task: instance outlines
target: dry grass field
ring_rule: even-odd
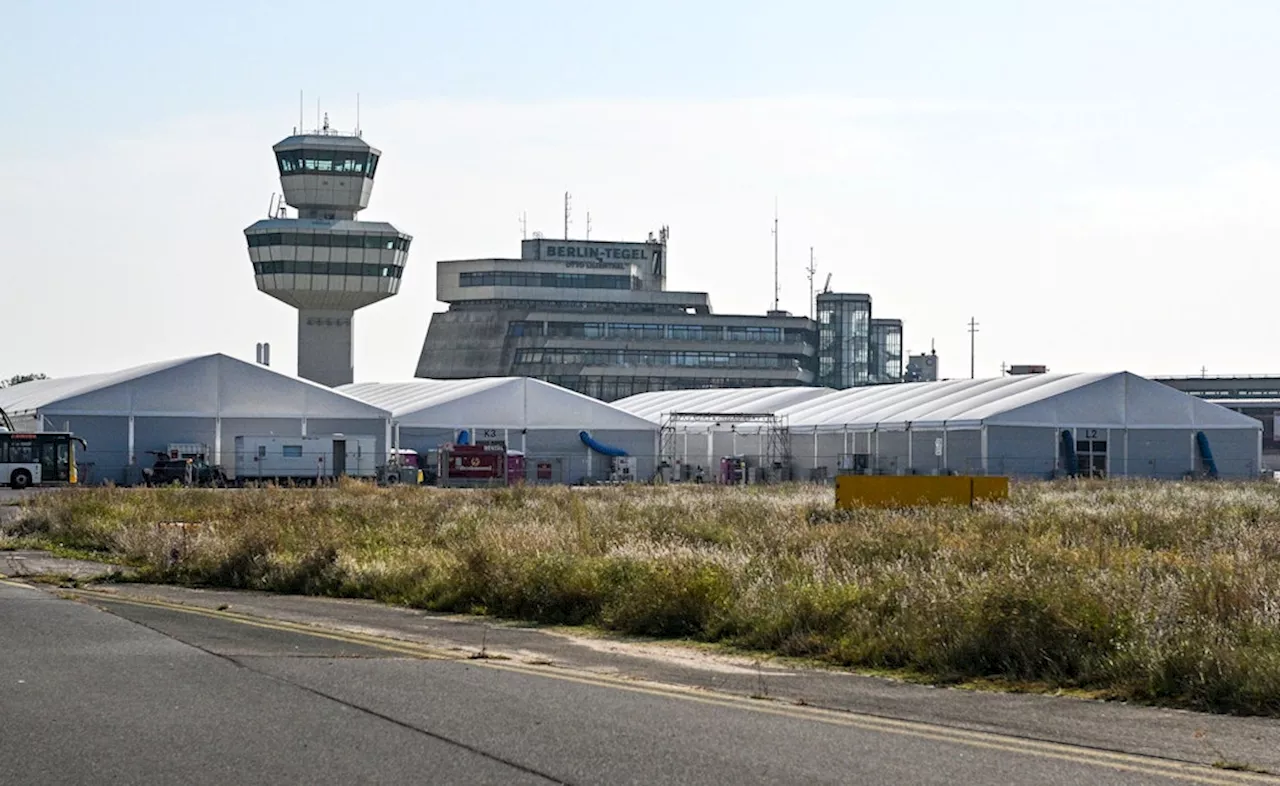
[[[717,487],[516,488],[492,491],[381,489],[354,484],[328,489],[269,489],[233,491],[88,489],[40,496],[30,502],[10,541],[98,553],[139,567],[144,580],[366,598],[428,609],[486,614],[544,623],[587,624],[631,634],[686,638],[940,682],[988,680],[1035,689],[1065,689],[1212,711],[1280,715],[1280,487],[1263,484],[1093,482],[1016,485],[1009,503],[976,508],[838,512],[830,489],[807,486],[729,489]]]

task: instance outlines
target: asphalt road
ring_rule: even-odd
[[[1259,777],[1156,759],[740,698],[617,681],[493,660],[438,659],[412,646],[336,633],[306,633],[268,622],[251,623],[209,613],[96,598],[86,603],[6,582],[0,584],[0,784],[146,783],[273,784],[286,783],[601,784],[1008,783],[1071,784],[1240,783]]]

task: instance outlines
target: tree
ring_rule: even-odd
[[[40,373],[32,373],[30,374],[22,374],[16,375],[6,380],[0,378],[0,388],[8,387],[32,381],[48,379],[47,375]]]

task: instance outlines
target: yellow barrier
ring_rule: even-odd
[[[1007,499],[1009,491],[1009,479],[1005,477],[949,476],[891,476],[841,475],[836,477],[836,508],[847,509],[860,506],[871,507],[900,507],[954,505],[968,506],[977,501],[993,501]]]

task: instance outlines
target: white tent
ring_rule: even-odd
[[[90,443],[85,459],[94,465],[91,480],[124,481],[124,468],[145,460],[145,451],[164,450],[169,443],[196,443],[208,445],[219,462],[230,468],[235,436],[296,436],[341,433],[376,437],[381,452],[386,450],[390,412],[321,385],[222,354],[212,354],[149,364],[115,372],[29,382],[0,390],[0,405],[20,427],[35,430],[71,430]]]
[[[438,380],[418,380],[394,383],[354,383],[337,388],[341,392],[387,410],[402,427],[459,427],[475,424],[504,429],[561,429],[652,430],[650,422],[598,400],[540,380],[520,377],[495,377],[489,378]]]
[[[776,414],[780,411],[834,392],[827,388],[805,387],[764,387],[759,388],[711,389],[656,391],[638,394],[613,402],[614,407],[659,424],[669,413],[705,413]]]
[[[832,392],[783,410],[792,426],[807,430],[838,431],[853,428],[904,426],[925,427],[972,428],[984,425],[1029,426],[1089,426],[1097,428],[1185,428],[1196,427],[1255,430],[1257,422],[1220,406],[1126,372],[1106,373],[1008,376],[1000,378],[865,387]]]
[[[607,477],[611,466],[592,445],[618,449],[637,459],[637,473],[651,472],[657,429],[650,421],[620,410],[611,405],[540,380],[518,377],[445,380],[420,380],[392,383],[359,383],[342,386],[339,391],[391,412],[395,445],[429,453],[442,444],[459,440],[463,431],[474,441],[499,441],[526,454],[529,464],[552,464],[547,480],[575,482],[582,479]]]
[[[793,463],[799,477],[831,477],[842,465],[890,474],[955,472],[1051,476],[1075,469],[1089,474],[1170,477],[1215,470],[1223,477],[1255,477],[1261,468],[1261,427],[1259,421],[1127,372],[1088,374],[1023,375],[989,379],[870,386],[835,391],[817,388],[681,391],[641,394],[615,404],[659,423],[670,412],[774,414],[786,420]],[[696,436],[682,440],[683,462],[710,461],[722,453],[757,450],[764,440],[750,438],[766,426],[754,423],[678,425],[677,429]],[[712,431],[715,439],[695,435]]]

